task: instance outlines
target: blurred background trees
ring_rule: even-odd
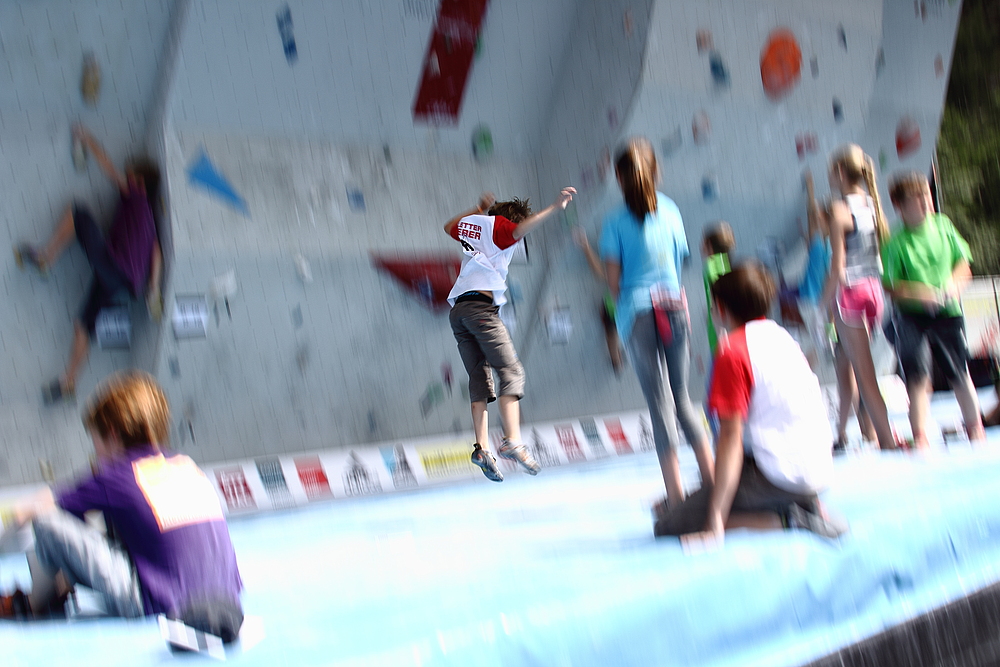
[[[941,206],[972,247],[974,258],[973,271],[977,274],[1000,274],[1000,2],[996,0],[964,0],[950,76],[938,146]]]

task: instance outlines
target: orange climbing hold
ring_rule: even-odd
[[[779,99],[790,91],[800,81],[801,73],[802,53],[793,33],[785,28],[778,28],[771,33],[761,55],[761,62],[760,66],[762,82],[765,93],[773,100]]]

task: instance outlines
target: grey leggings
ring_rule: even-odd
[[[105,535],[63,510],[56,510],[36,518],[33,523],[35,538],[35,551],[39,564],[45,568],[50,576],[61,570],[71,585],[79,584],[92,589],[101,596],[106,611],[110,616],[139,617],[144,613],[141,590],[134,567],[125,551],[113,545]]]
[[[649,409],[656,451],[660,458],[676,448],[679,443],[676,421],[679,421],[690,445],[697,445],[707,440],[703,425],[689,398],[687,385],[689,370],[689,337],[690,329],[685,310],[670,311],[669,315],[672,334],[670,345],[664,345],[658,334],[653,310],[637,313],[627,345],[632,362]],[[673,397],[667,395],[668,388]]]

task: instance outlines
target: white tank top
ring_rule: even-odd
[[[880,255],[878,233],[875,221],[875,207],[871,197],[863,194],[853,194],[845,196],[845,201],[851,213],[853,224],[853,230],[845,234],[845,285],[850,286],[874,277],[879,279],[882,274],[882,265]]]
[[[458,225],[458,235],[466,256],[460,273],[448,297],[449,303],[454,306],[455,298],[468,291],[492,291],[494,304],[500,306],[507,302],[505,294],[508,269],[516,244],[504,249],[497,246],[494,240],[494,217],[485,215],[472,215],[461,219]]]

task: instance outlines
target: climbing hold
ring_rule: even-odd
[[[727,87],[729,84],[729,76],[720,54],[714,51],[710,55],[710,69],[714,82],[717,87]]]
[[[707,113],[703,110],[699,110],[695,115],[692,121],[692,131],[695,144],[700,145],[707,143],[711,132],[711,123]]]
[[[492,155],[494,147],[492,135],[490,129],[485,125],[479,125],[474,130],[472,136],[472,150],[474,158],[478,160],[484,159]]]
[[[773,100],[778,100],[789,92],[800,81],[802,56],[801,50],[792,32],[786,28],[778,28],[771,33],[761,55],[760,69],[763,87],[767,95]]]
[[[919,125],[916,120],[909,116],[904,116],[898,123],[896,131],[896,146],[897,156],[902,159],[911,155],[919,149],[921,145],[921,137]]]
[[[84,56],[81,80],[81,92],[84,102],[90,106],[96,106],[99,97],[101,84],[101,70],[99,65],[93,52],[87,52]]]

